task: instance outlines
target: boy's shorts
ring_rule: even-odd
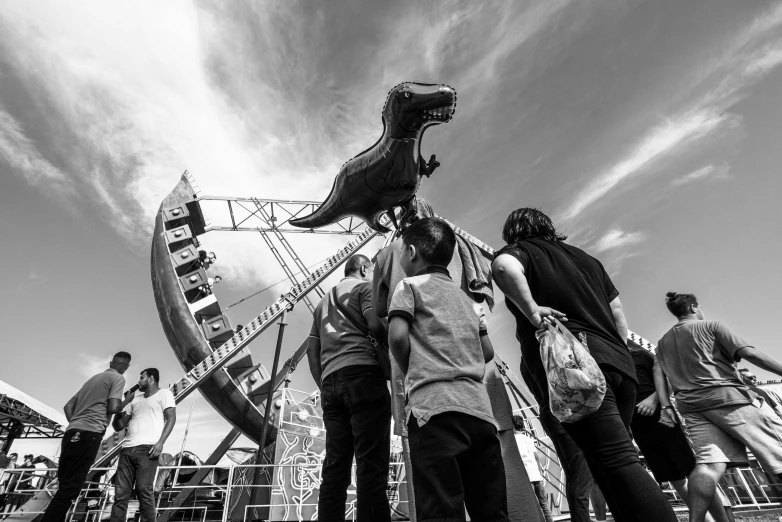
[[[749,462],[746,450],[748,447],[767,472],[775,474],[782,473],[782,420],[771,407],[757,400],[754,404],[732,405],[700,412],[683,414],[686,429],[690,436],[698,464],[713,463],[725,463],[731,466],[747,465]]]
[[[459,412],[446,412],[435,415],[423,426],[419,426],[416,418],[411,416],[408,423],[408,430],[417,520],[421,522],[432,519],[465,520],[465,506],[472,520],[493,521],[508,521],[505,474],[500,443],[495,426],[487,421]]]

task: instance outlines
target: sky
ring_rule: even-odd
[[[782,2],[577,0],[470,2],[306,2],[196,1],[73,2],[0,0],[0,238],[2,242],[0,379],[59,409],[89,375],[101,370],[116,350],[133,353],[128,388],[143,367],[159,367],[163,383],[175,382],[183,372],[162,333],[150,286],[149,255],[155,211],[186,169],[194,175],[202,194],[323,201],[341,164],[374,143],[382,133],[380,114],[388,89],[404,81],[450,84],[459,94],[454,120],[426,132],[421,153],[436,154],[442,166],[422,183],[420,193],[442,215],[499,249],[501,228],[509,212],[524,205],[542,208],[573,243],[602,260],[618,288],[631,330],[655,342],[674,322],[663,303],[666,291],[696,293],[709,319],[720,319],[757,347],[782,359],[775,320],[782,291],[780,179],[782,120]],[[224,307],[286,278],[256,234],[213,232],[199,239],[219,256],[214,271],[224,277],[216,292]],[[165,450],[178,452],[192,402],[192,421],[186,447],[205,458],[230,428],[198,394],[179,405],[179,423]],[[512,319],[500,298],[488,320],[495,348],[514,369],[520,358]],[[314,265],[348,241],[344,237],[289,236],[306,265]],[[227,311],[234,324],[243,324],[279,296],[286,284],[279,284]],[[283,346],[284,359],[305,339],[312,318],[302,304],[290,315]],[[270,369],[277,332],[273,327],[251,346],[253,357]],[[310,392],[315,387],[304,362],[294,374],[290,387]],[[51,442],[41,452],[54,453]]]

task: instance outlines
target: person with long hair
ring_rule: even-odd
[[[575,336],[584,335],[589,350],[605,376],[607,387],[605,398],[597,411],[573,423],[562,423],[563,427],[584,454],[593,476],[604,494],[615,521],[673,522],[677,519],[664,494],[642,466],[628,430],[635,405],[637,381],[633,360],[627,347],[627,327],[617,289],[600,262],[580,249],[566,243],[566,236],[558,232],[547,215],[535,208],[522,208],[511,212],[501,233],[506,246],[498,252],[492,266],[494,280],[506,296],[506,305],[515,318],[517,325],[516,333],[521,345],[522,364],[526,365],[548,403],[548,383],[535,333],[550,318],[560,319]]]

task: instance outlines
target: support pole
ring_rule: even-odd
[[[259,454],[263,455],[263,449],[266,444],[266,436],[269,424],[269,417],[271,410],[271,406],[275,389],[275,386],[270,386],[266,402],[264,417],[264,423],[262,429],[261,438],[259,442]],[[285,326],[288,324],[285,321],[287,313],[286,309],[282,314],[280,319],[278,337],[273,362],[271,374],[272,378],[277,374],[283,338]]]
[[[255,468],[252,492],[250,495],[250,504],[256,506],[263,504],[263,488],[259,487],[264,464],[264,450],[266,446],[266,438],[270,421],[271,406],[274,393],[276,389],[275,377],[277,373],[281,351],[285,326],[288,324],[285,321],[288,309],[285,309],[280,318],[278,335],[270,378],[264,416],[264,422],[258,449],[255,461],[260,467]],[[260,518],[257,506],[254,510],[256,518]],[[269,464],[273,462],[273,456],[271,456]]]

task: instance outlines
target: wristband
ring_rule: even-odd
[[[672,410],[674,408],[670,405],[666,406],[661,406],[661,407],[663,410],[670,409]]]

